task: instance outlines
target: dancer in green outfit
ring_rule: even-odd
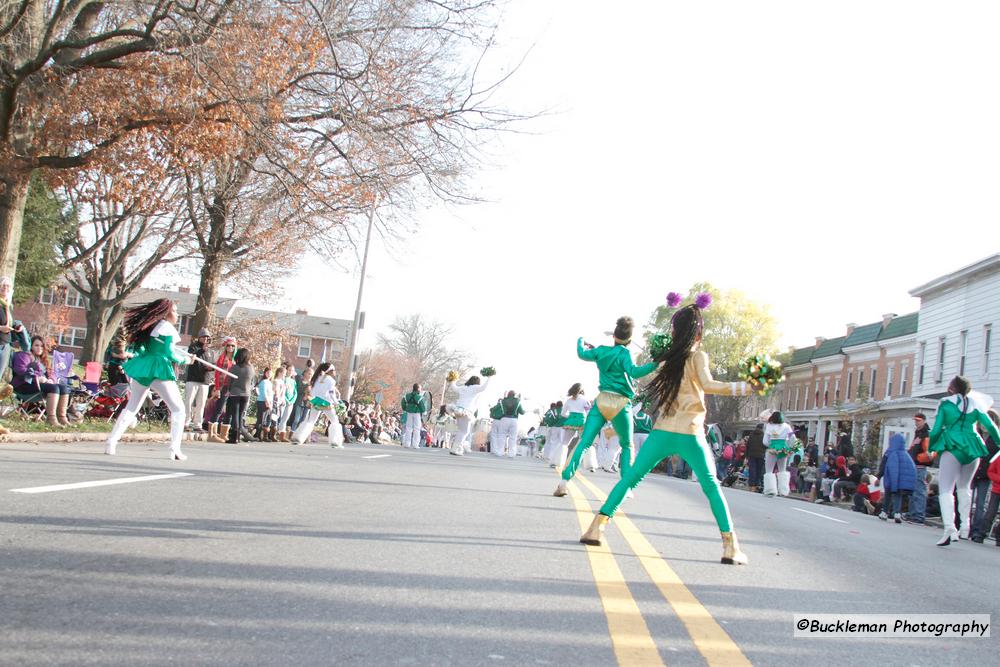
[[[633,380],[643,377],[656,369],[654,362],[641,366],[635,366],[627,346],[631,341],[634,321],[629,317],[620,317],[614,331],[614,345],[594,347],[584,343],[582,338],[578,339],[577,352],[579,359],[596,362],[600,373],[599,380],[600,392],[586,418],[580,439],[561,475],[562,479],[553,495],[559,497],[567,495],[566,484],[574,475],[586,450],[591,447],[603,427],[610,421],[618,435],[622,449],[620,466],[622,477],[626,475],[632,464],[632,449],[633,423],[631,402],[635,394]]]
[[[751,392],[751,385],[745,382],[720,382],[712,378],[707,354],[699,348],[704,325],[699,305],[689,305],[677,311],[672,319],[672,344],[653,361],[659,363],[659,370],[647,389],[654,412],[660,415],[631,468],[616,485],[580,542],[600,546],[604,528],[628,492],[634,488],[662,459],[678,453],[694,471],[707,498],[722,535],[724,549],[721,563],[729,564],[745,564],[748,560],[740,549],[735,535],[729,510],[713,470],[711,450],[703,435],[706,414],[705,393],[743,397]],[[699,303],[705,303],[708,299],[699,297]]]
[[[977,424],[996,442],[1000,442],[1000,433],[987,414],[993,402],[990,397],[971,391],[971,383],[964,376],[956,376],[950,382],[947,390],[949,395],[941,400],[934,421],[934,426],[929,435],[929,451],[940,453],[940,465],[938,477],[939,492],[938,496],[944,532],[937,545],[946,546],[961,539],[968,539],[970,534],[971,482],[978,466],[979,459],[988,455],[988,451],[976,429]],[[961,529],[955,527],[955,495],[957,495]]]
[[[119,439],[127,428],[135,423],[137,414],[150,390],[155,390],[170,410],[171,435],[170,459],[182,461],[187,458],[180,449],[185,421],[185,412],[174,369],[174,363],[190,364],[192,360],[191,356],[174,347],[174,342],[181,338],[175,326],[178,320],[176,304],[168,299],[160,299],[150,303],[129,309],[125,315],[124,326],[128,342],[136,354],[122,365],[130,378],[129,397],[128,403],[119,416],[107,441],[106,454],[114,456]]]

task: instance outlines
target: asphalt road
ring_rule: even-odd
[[[719,536],[697,483],[649,476],[609,528],[604,554],[579,545],[580,524],[618,477],[600,471],[573,485],[588,513],[578,514],[572,497],[554,498],[555,473],[539,461],[376,446],[188,446],[186,463],[168,462],[165,444],[121,444],[119,457],[104,457],[98,444],[1,445],[0,453],[0,665],[169,664],[256,665],[505,665],[725,664],[745,659],[756,665],[853,664],[919,665],[995,664],[995,639],[793,639],[794,613],[992,613],[998,606],[1000,549],[990,545],[933,546],[939,531],[881,521],[842,510],[727,490],[737,530],[752,563],[745,567],[721,566]],[[189,476],[37,493],[14,492],[18,489],[182,472]],[[656,553],[637,554],[636,539],[646,539]]]

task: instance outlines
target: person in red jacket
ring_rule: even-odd
[[[987,470],[987,474],[992,483],[991,492],[987,508],[984,514],[983,523],[983,530],[988,537],[1000,505],[1000,452],[992,460]],[[996,545],[1000,548],[1000,532],[993,532],[992,534],[996,540]]]

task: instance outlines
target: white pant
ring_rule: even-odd
[[[291,440],[301,445],[307,440],[312,432],[317,421],[322,412],[326,412],[330,420],[330,426],[328,434],[328,443],[332,446],[338,446],[343,444],[344,440],[343,429],[341,425],[333,412],[328,410],[321,411],[314,409],[309,409],[304,419],[296,429],[292,435]]]
[[[198,382],[185,382],[185,404],[186,414],[190,416],[190,423],[195,428],[201,428],[204,418],[204,412],[210,385]]]
[[[403,434],[401,440],[402,447],[415,448],[419,448],[420,444],[420,438],[422,419],[420,413],[405,413],[405,424]]]
[[[170,444],[171,451],[179,453],[185,424],[185,413],[183,401],[176,381],[154,380],[148,388],[132,379],[129,386],[129,399],[125,408],[118,417],[107,442],[108,452],[113,454],[124,431],[136,422],[136,416],[139,410],[151,389],[157,392],[170,412],[171,437]]]
[[[469,438],[471,427],[471,421],[468,417],[460,416],[456,418],[457,429],[452,446],[451,452],[462,456],[465,452],[466,442]]]
[[[607,439],[606,443],[605,461],[602,465],[606,468],[611,469],[617,464],[622,451],[619,439],[616,435]]]
[[[788,464],[789,456],[777,457],[770,449],[765,452],[765,465],[764,470],[765,474],[773,473],[776,463],[778,468],[777,472],[781,473],[785,472]]]
[[[500,443],[506,443],[506,455],[513,458],[517,456],[518,436],[518,421],[516,417],[505,417],[500,420],[499,439]]]
[[[494,419],[492,422],[489,435],[490,449],[492,454],[501,458],[504,454],[504,447],[501,443],[501,419]]]
[[[559,466],[561,460],[565,460],[564,429],[556,427],[550,427],[549,432],[549,438],[546,442],[543,452],[550,463]]]
[[[633,433],[633,457],[637,456],[643,444],[648,437],[649,433]]]
[[[971,505],[971,482],[979,463],[978,459],[962,466],[950,451],[941,453],[938,479],[939,493],[938,497],[943,526],[946,533],[955,530],[955,505],[953,497],[953,492],[957,493],[959,511],[962,521],[962,535],[967,536],[969,531],[969,521]]]

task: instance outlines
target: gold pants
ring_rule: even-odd
[[[603,417],[608,421],[613,420],[630,402],[627,397],[617,394],[609,392],[600,392],[597,397],[595,402],[596,406]]]

